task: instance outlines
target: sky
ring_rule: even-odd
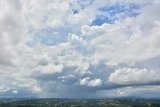
[[[0,98],[126,98],[130,98],[134,97],[139,98],[160,98],[160,0],[0,0]]]

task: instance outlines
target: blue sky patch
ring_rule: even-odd
[[[92,21],[92,26],[100,26],[105,23],[108,23],[113,24],[114,22],[116,20],[105,16],[98,16],[95,18],[96,19]]]
[[[74,13],[72,14],[76,14],[80,12],[79,11],[75,9],[71,11]]]
[[[131,4],[122,4],[116,3],[116,4],[109,7],[104,7],[99,9],[100,13],[92,22],[92,26],[100,26],[105,23],[113,24],[116,20],[121,20],[126,18],[127,17],[135,17],[140,14],[138,10],[142,7],[141,6],[137,4],[129,3]]]

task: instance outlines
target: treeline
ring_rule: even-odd
[[[98,99],[82,100],[74,100],[52,99],[38,99],[22,100],[15,100],[9,99],[11,100],[4,100],[0,101],[0,107],[160,107],[160,101],[158,100],[112,100],[114,99],[110,100],[102,99],[103,100]]]

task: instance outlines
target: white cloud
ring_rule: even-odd
[[[60,72],[58,73],[62,72],[63,68],[63,65],[61,64],[57,65],[53,64],[48,64],[44,66],[40,65],[34,70],[37,71],[41,71],[42,73],[46,73],[50,74],[58,72]]]
[[[155,82],[159,82],[160,80],[159,75],[160,77],[160,73],[157,71],[144,69],[134,68],[121,68],[123,69],[119,69],[112,73],[111,74],[109,77],[109,82],[120,85],[130,85],[145,84],[151,84],[151,83],[153,84]]]
[[[66,1],[62,1],[54,0],[56,1],[44,0],[39,0],[41,1],[36,0],[32,1],[32,0],[25,1],[21,0],[22,6],[23,6],[22,9],[23,15],[24,15],[26,20],[29,25],[29,26],[33,27],[34,30],[38,29],[42,29],[48,27],[54,28],[58,28],[62,26],[64,26],[65,22],[67,19],[67,18],[71,12],[70,13],[69,3]]]
[[[160,56],[160,29],[160,19],[159,10],[160,4],[158,0],[148,0],[150,1],[142,0],[139,1],[135,0],[128,0],[121,2],[122,4],[127,2],[147,4],[145,3],[152,3],[139,10],[142,13],[136,17],[126,17],[126,19],[119,21],[119,20],[114,24],[104,24],[101,26],[91,26],[92,21],[99,13],[99,7],[111,6],[118,1],[116,0],[97,0],[90,4],[90,0],[84,1],[79,5],[79,0],[70,1],[62,0],[16,0],[12,1],[6,0],[0,0],[0,67],[0,76],[1,74],[0,83],[0,93],[16,90],[18,96],[20,90],[28,91],[34,93],[44,95],[47,93],[51,93],[54,95],[59,82],[55,74],[64,75],[60,79],[68,80],[73,77],[76,81],[83,76],[89,76],[80,80],[78,84],[91,87],[101,86],[104,75],[95,67],[103,65],[114,70],[117,69],[114,73],[112,73],[108,81],[119,84],[134,84],[154,82],[159,81],[158,77],[159,73],[153,69],[152,70],[134,68],[122,68],[121,65],[130,66],[135,66],[134,64],[155,58]],[[46,33],[44,39],[48,39],[52,42],[53,41],[50,37],[56,38],[55,35],[60,38],[62,36],[67,39],[52,45],[47,45],[41,42],[41,35],[38,33],[49,29],[54,31],[52,32],[58,32],[53,35],[49,33]],[[73,9],[79,11],[75,14],[73,14]],[[67,81],[60,87],[67,84]],[[98,79],[96,77],[98,73]],[[115,78],[119,76],[121,78]],[[149,67],[152,69],[152,66]]]
[[[136,18],[129,18],[123,21],[123,23],[117,23],[112,25],[106,24],[103,25],[99,27],[92,27],[86,26],[82,28],[82,32],[84,36],[84,40],[86,40],[88,44],[86,45],[90,46],[94,53],[91,54],[91,57],[92,63],[99,63],[100,61],[104,61],[107,65],[112,66],[116,66],[120,64],[126,64],[130,65],[135,63],[141,61],[149,59],[154,58],[160,55],[159,46],[160,48],[160,41],[159,33],[160,33],[158,29],[160,28],[158,19],[155,23],[147,21],[141,24],[138,19],[141,18],[141,15]],[[151,27],[149,23],[153,23],[152,27]],[[147,25],[144,29],[144,24]],[[148,29],[147,26],[152,28]],[[143,17],[143,12],[142,15]]]
[[[80,85],[84,85],[93,87],[97,86],[101,86],[102,82],[102,80],[100,79],[94,78],[96,79],[92,79],[89,77],[87,77],[80,80]]]
[[[12,93],[17,94],[19,92],[17,90],[13,90]]]

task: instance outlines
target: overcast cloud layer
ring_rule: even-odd
[[[103,98],[130,97],[153,98],[160,98],[160,0],[0,0],[0,97],[29,97],[44,98],[48,97],[59,98]]]

